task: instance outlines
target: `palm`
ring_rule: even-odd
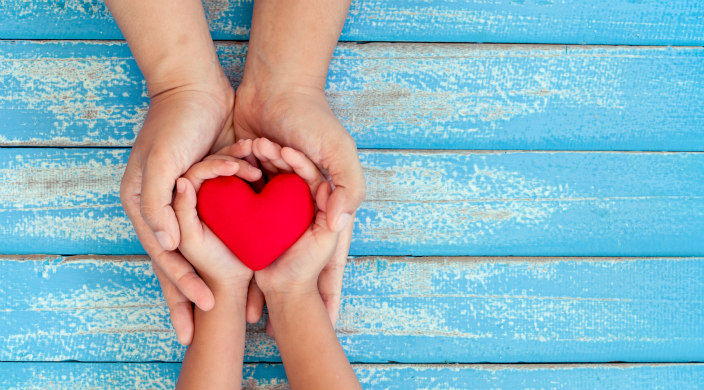
[[[322,169],[330,169],[331,155],[343,148],[351,148],[356,150],[352,139],[330,109],[324,96],[313,95],[298,93],[290,93],[274,99],[266,108],[255,108],[251,105],[246,104],[245,99],[237,99],[235,103],[234,130],[237,139],[264,137],[282,145],[291,147],[304,153]]]
[[[233,107],[223,110],[217,108],[212,97],[202,92],[190,91],[183,91],[161,98],[157,97],[152,100],[143,129],[149,128],[148,132],[143,131],[148,139],[142,140],[140,135],[133,146],[138,150],[143,147],[153,148],[155,152],[171,153],[172,163],[176,163],[183,173],[192,165],[206,155],[211,153],[234,141],[234,134],[231,121],[226,120],[233,114]]]
[[[143,126],[133,146],[121,185],[120,193],[123,206],[133,225],[140,241],[152,259],[155,271],[163,288],[165,298],[171,309],[173,322],[181,341],[189,344],[192,331],[192,314],[186,298],[202,308],[212,306],[212,295],[206,285],[195,274],[192,267],[178,251],[171,251],[179,244],[180,236],[177,221],[171,206],[171,193],[177,178],[209,152],[234,139],[231,121],[233,93],[228,104],[217,104],[229,99],[216,97],[206,92],[190,91],[175,91],[168,94],[153,97]],[[161,238],[154,233],[161,232]],[[167,241],[157,241],[166,237]],[[193,275],[187,278],[183,275]]]
[[[332,254],[337,242],[337,235],[330,233],[327,229],[324,213],[319,211],[315,221],[293,246],[288,249],[285,253],[269,266],[255,273],[256,281],[260,288],[266,291],[294,284],[303,284],[312,280],[313,284]]]
[[[202,248],[208,248],[208,252],[207,256],[190,255],[183,253],[192,263],[203,277],[205,270],[216,270],[218,275],[209,275],[211,279],[228,280],[236,281],[242,279],[244,275],[249,275],[244,279],[251,278],[252,271],[242,263],[220,239],[203,223],[201,223],[203,231],[202,238],[202,242],[198,245]]]
[[[235,102],[233,124],[236,139],[253,139],[259,137],[265,137],[283,146],[288,146],[300,151],[313,161],[324,175],[330,178],[337,188],[332,195],[328,210],[328,223],[335,226],[344,212],[354,215],[354,211],[364,197],[365,184],[354,141],[331,111],[324,94],[320,91],[287,92],[268,99],[265,103],[254,104],[252,97],[240,88]],[[318,281],[319,290],[327,308],[332,322],[336,322],[339,307],[342,278],[351,239],[354,218],[350,218],[342,230],[334,254],[320,274]],[[261,300],[250,300],[251,306],[247,313],[258,313],[256,318],[248,314],[248,321],[255,321],[261,313]]]

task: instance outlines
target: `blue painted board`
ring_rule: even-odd
[[[350,361],[372,363],[404,362],[408,363],[483,362],[507,363],[526,362],[675,362],[704,361],[704,258],[383,258],[372,257],[351,259],[345,270],[337,332]],[[3,256],[0,260],[0,324],[0,361],[181,361],[185,349],[177,343],[157,281],[146,257],[38,256]],[[262,322],[248,327],[245,360],[250,362],[281,361],[274,341],[264,334]]]
[[[354,0],[340,38],[345,41],[415,41],[604,44],[650,45],[701,45],[704,41],[704,5],[696,0],[587,1],[571,0],[550,1],[524,0],[517,1],[489,0],[430,1],[425,0]],[[64,2],[5,0],[0,3],[0,39],[122,39],[120,32],[102,1],[90,0],[75,0]],[[215,0],[205,0],[203,3],[213,39],[248,40],[251,20],[252,0],[224,2]]]
[[[361,148],[405,149],[622,150],[704,151],[704,60],[703,48],[584,47],[566,46],[416,44],[342,44],[336,49],[329,71],[326,91],[329,104]],[[0,81],[10,93],[0,97],[0,146],[130,146],[144,121],[149,102],[143,79],[125,43],[0,41]],[[225,70],[235,86],[241,78],[246,52],[245,44],[219,44],[217,50]]]
[[[378,151],[368,150],[359,152],[368,185],[367,197],[357,213],[351,250],[351,255],[417,255],[628,256],[699,256],[704,254],[704,153],[548,152],[458,152]],[[119,183],[129,153],[128,149],[53,149],[11,148],[0,151],[0,253],[111,254],[139,254],[144,252],[119,202]]]
[[[365,389],[409,390],[420,389],[451,389],[499,390],[503,389],[520,390],[552,389],[556,390],[617,388],[625,390],[634,389],[674,389],[691,390],[704,388],[704,366],[700,364],[634,365],[608,364],[576,365],[448,365],[355,365],[354,369]],[[0,386],[7,390],[42,390],[48,388],[59,390],[107,390],[128,388],[139,390],[153,389],[158,390],[174,389],[180,363],[68,363],[0,363]],[[279,365],[260,364],[244,366],[243,371],[244,382],[246,390],[275,390],[287,388],[283,367]]]

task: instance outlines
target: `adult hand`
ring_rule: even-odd
[[[354,213],[365,197],[366,184],[354,141],[331,111],[322,89],[288,86],[281,92],[262,96],[262,91],[252,91],[244,81],[237,92],[234,111],[234,128],[236,139],[266,137],[281,145],[301,151],[317,165],[318,169],[332,181],[334,189],[326,203],[327,223],[331,231],[340,232],[338,243],[330,262],[325,266],[318,278],[318,287],[333,325],[337,321],[344,268],[352,236]],[[279,146],[264,142],[265,147],[254,147],[253,152],[267,174],[275,174],[278,169],[286,169]],[[246,319],[250,322],[256,322],[261,316],[264,298],[254,286],[250,289]]]
[[[134,227],[140,241],[152,260],[154,271],[160,282],[165,299],[170,309],[171,319],[179,340],[183,344],[190,344],[193,332],[193,317],[191,301],[204,310],[210,310],[214,304],[213,295],[206,285],[196,273],[190,263],[176,250],[180,240],[179,227],[172,206],[172,192],[177,179],[207,154],[234,142],[232,131],[232,116],[234,101],[234,91],[228,82],[217,85],[209,84],[191,84],[171,89],[152,97],[145,122],[133,146],[121,185],[120,193],[122,204]]]
[[[134,144],[121,186],[121,200],[143,246],[153,261],[154,271],[162,286],[164,296],[171,312],[171,319],[181,343],[189,344],[193,333],[192,301],[205,310],[213,306],[213,296],[206,286],[176,249],[179,243],[180,235],[175,215],[171,207],[172,193],[177,178],[207,154],[233,142],[232,119],[234,91],[222,68],[209,30],[202,3],[198,1],[143,0],[104,0],[124,36],[144,78],[151,101],[146,120]]]

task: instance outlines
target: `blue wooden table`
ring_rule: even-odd
[[[326,94],[334,111],[356,140],[368,183],[368,197],[359,211],[343,288],[337,333],[365,389],[704,389],[704,59],[704,2],[692,0],[528,1],[355,0],[329,70]],[[0,0],[0,285],[0,389],[173,389],[185,349],[177,343],[157,280],[119,201],[118,188],[131,145],[149,107],[144,80],[104,3],[95,0],[41,1]],[[236,86],[244,66],[252,3],[205,0],[204,4],[221,63]],[[274,342],[265,335],[262,323],[248,327],[245,376],[247,389],[285,388],[285,377]]]

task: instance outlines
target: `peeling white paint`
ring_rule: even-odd
[[[13,226],[0,226],[0,235],[16,237],[27,237],[43,239],[61,239],[79,242],[86,240],[116,242],[121,241],[136,240],[136,234],[129,219],[125,216],[96,216],[93,211],[85,211],[64,217],[48,215],[39,215],[21,218]]]

